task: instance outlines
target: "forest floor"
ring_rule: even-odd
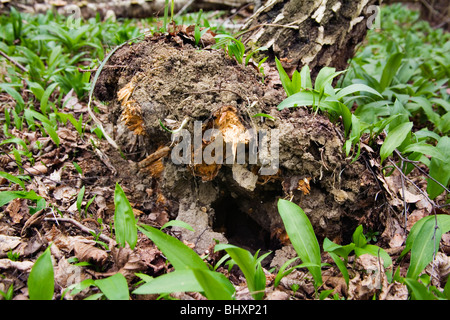
[[[141,285],[146,276],[157,277],[172,271],[172,267],[158,247],[145,234],[139,233],[135,249],[117,246],[114,232],[115,196],[117,183],[123,188],[138,221],[159,228],[175,218],[178,207],[162,195],[150,176],[157,173],[139,171],[137,162],[139,139],[135,137],[127,141],[128,148],[125,154],[118,151],[103,136],[98,123],[103,123],[106,132],[114,133],[111,121],[111,106],[93,99],[92,106],[99,121],[93,121],[89,112],[88,85],[91,73],[82,69],[95,69],[108,52],[108,48],[98,48],[105,41],[97,30],[99,42],[92,44],[98,59],[90,60],[54,45],[47,51],[41,48],[30,48],[38,54],[24,53],[27,59],[12,55],[1,61],[0,70],[2,82],[16,85],[0,87],[0,116],[3,129],[1,133],[0,178],[0,290],[4,293],[0,298],[29,299],[27,279],[35,261],[50,244],[55,283],[53,299],[69,299],[102,298],[100,287],[92,285],[73,295],[68,288],[87,279],[105,279],[120,272],[127,280],[130,292]],[[386,270],[376,255],[349,256],[347,268],[350,278],[349,285],[327,252],[322,252],[322,263],[329,263],[322,271],[324,282],[317,292],[307,268],[296,269],[283,277],[275,289],[274,282],[282,262],[274,267],[269,264],[276,257],[296,257],[288,239],[280,239],[282,246],[276,247],[264,269],[266,284],[264,300],[311,300],[323,297],[338,299],[360,300],[377,299],[406,300],[410,296],[407,286],[386,276],[387,271],[406,275],[409,265],[409,254],[400,261],[396,260],[405,248],[406,237],[415,222],[433,213],[433,209],[425,197],[410,186],[402,196],[404,182],[400,174],[395,173],[388,177],[379,177],[385,192],[394,194],[387,206],[392,210],[380,209],[380,216],[389,210],[390,218],[384,218],[384,228],[378,228],[373,223],[365,230],[364,237],[367,242],[386,250],[394,263]],[[450,235],[444,233],[432,263],[424,271],[431,276],[431,284],[442,291],[450,269]],[[54,69],[65,68],[71,72],[61,75],[69,80],[69,84],[60,79],[60,92],[47,91],[35,85],[40,77],[50,79],[49,74],[31,75],[30,80],[20,79],[20,73],[10,69],[36,68],[37,72],[47,72],[61,56],[65,63],[72,63],[77,67],[55,63]],[[252,299],[244,276],[237,266],[230,269],[221,265],[217,270],[227,276],[236,289],[236,300]],[[130,22],[125,23],[123,39],[117,29],[109,31],[116,38],[107,45],[113,46],[133,37],[146,25],[141,21],[136,25]],[[271,96],[265,98],[275,106],[284,99],[280,81],[275,85],[269,81],[277,75],[267,73],[266,84],[275,86]],[[415,169],[407,177],[425,191],[426,185],[422,172]],[[173,293],[164,299],[206,299],[203,295],[196,293]],[[43,120],[33,113],[23,113],[27,106],[39,104],[41,108],[34,108],[49,117]],[[216,265],[222,256],[215,254],[210,247],[205,261],[211,266]],[[130,294],[131,299],[158,299],[158,294]],[[39,70],[39,62],[29,62],[35,57],[43,57],[46,66]],[[408,203],[409,217],[405,223],[403,212],[404,203]],[[0,50],[9,54],[6,36]],[[378,155],[370,159],[374,166],[380,167]],[[355,61],[364,54],[365,43],[359,50]],[[24,37],[20,45],[26,47],[30,41]],[[167,232],[177,238],[180,232],[172,230]],[[30,18],[25,26],[39,23]],[[47,110],[42,107],[46,95]],[[449,214],[444,207],[438,213]],[[56,50],[61,50],[59,56],[51,52]],[[445,194],[437,199],[445,202]],[[188,246],[195,248],[195,244],[186,242]],[[11,61],[16,61],[20,66],[14,66]]]

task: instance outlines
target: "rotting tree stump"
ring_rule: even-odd
[[[195,245],[194,249],[200,254],[211,248],[215,241],[228,242],[253,250],[275,250],[287,244],[282,222],[277,211],[278,198],[291,199],[307,213],[320,241],[326,237],[338,242],[347,243],[356,226],[365,220],[375,224],[382,220],[377,211],[376,195],[379,189],[373,174],[362,159],[351,164],[351,159],[346,159],[342,147],[344,142],[340,125],[331,123],[326,116],[313,113],[310,108],[297,108],[278,111],[276,107],[286,97],[276,71],[267,66],[264,84],[261,75],[253,66],[244,67],[225,54],[223,50],[199,49],[194,47],[191,39],[182,34],[153,36],[133,45],[125,45],[114,53],[107,64],[125,68],[104,68],[97,82],[94,93],[98,100],[106,102],[109,107],[109,133],[119,145],[128,162],[116,161],[118,175],[132,189],[138,185],[147,190],[145,201],[131,197],[130,202],[144,203],[139,221],[161,224],[169,219],[179,219],[191,225],[196,232],[180,229],[182,239]],[[183,140],[172,140],[172,134],[162,127],[172,130],[183,128],[195,141],[200,127],[200,150],[204,151],[214,142],[205,135],[207,129],[216,128],[222,135],[223,141],[218,144],[227,152],[227,146],[232,145],[231,150],[246,150],[244,163],[194,163],[194,146],[185,159],[192,160],[179,164],[174,163],[174,150],[181,154],[178,147]],[[260,161],[252,162],[250,158],[251,140],[241,133],[252,129],[256,132],[278,132],[278,165],[275,172],[262,174],[266,164]],[[263,112],[275,118],[252,117]],[[218,148],[209,154],[216,157]],[[273,160],[273,154],[263,159]]]

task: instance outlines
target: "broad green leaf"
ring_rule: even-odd
[[[320,100],[320,94],[314,91],[301,91],[290,96],[281,102],[278,106],[278,110],[282,110],[286,108],[305,106],[315,106],[319,104],[320,101],[320,107],[324,107],[330,110],[337,111],[341,109],[336,107],[336,102],[334,101]]]
[[[209,270],[193,269],[193,271],[197,280],[200,284],[204,292],[206,297],[210,300],[232,300],[235,292],[235,288],[231,283],[223,274]],[[265,283],[265,276],[264,281]]]
[[[0,89],[4,91],[12,97],[16,102],[19,106],[21,110],[22,108],[23,110],[25,103],[22,97],[13,87],[8,85],[5,83],[0,83]]]
[[[264,113],[259,113],[252,116],[253,117],[264,117],[274,120],[276,119],[272,116]]]
[[[116,238],[117,242],[124,248],[127,242],[133,250],[137,242],[137,232],[136,223],[133,211],[131,206],[123,190],[117,182],[116,184],[114,198],[115,209],[114,218],[114,226]]]
[[[47,114],[48,112],[47,108],[48,102],[48,100],[50,96],[58,85],[58,83],[53,83],[53,84],[46,88],[46,89],[42,95],[41,99],[40,100],[40,109],[43,114]]]
[[[177,239],[157,229],[147,225],[139,225],[138,227],[141,232],[151,239],[167,258],[176,270],[191,269],[198,269],[209,270],[204,261],[193,250]]]
[[[312,89],[312,83],[310,75],[310,70],[308,65],[304,65],[306,66],[303,66],[300,72],[301,84],[301,88],[304,89]]]
[[[442,136],[436,146],[437,149],[443,154],[446,159],[443,161],[436,158],[432,158],[429,167],[429,175],[445,186],[448,186],[450,178],[450,161],[447,160],[450,158],[450,138],[446,136]],[[427,178],[427,192],[430,198],[434,199],[440,194],[444,191],[444,188],[435,182],[431,179]]]
[[[427,287],[415,279],[412,279],[407,277],[403,279],[403,281],[406,285],[407,286],[413,300],[436,300],[436,298],[427,288]]]
[[[406,276],[413,279],[417,279],[420,274],[432,260],[435,252],[439,249],[439,243],[442,235],[450,230],[450,216],[444,215],[439,215],[435,216],[429,216],[422,219],[414,225],[408,237],[405,249],[410,248],[411,252],[410,265]],[[418,224],[421,220],[425,220],[419,224]],[[438,228],[435,228],[437,223]]]
[[[79,192],[77,196],[77,198],[76,203],[78,212],[81,213],[81,209],[82,201],[84,197],[85,191],[85,186],[82,186],[82,187]]]
[[[37,200],[42,199],[42,197],[37,195],[34,190],[30,190],[32,191],[4,191],[0,192],[0,207],[4,205],[17,198],[26,199],[37,201]]]
[[[171,220],[162,226],[160,230],[162,230],[168,227],[176,226],[177,227],[181,227],[194,232],[195,230],[188,224],[183,221],[179,220]]]
[[[27,283],[30,300],[52,300],[54,292],[54,273],[50,250],[50,245],[38,258],[33,266],[28,279]]]
[[[362,225],[359,225],[355,230],[352,236],[352,240],[355,245],[355,247],[360,247],[360,248],[364,247],[367,243],[367,240],[363,233],[363,229]]]
[[[333,74],[334,76],[336,72],[336,68],[327,67],[323,67],[319,72],[315,80],[314,89],[319,92],[323,91],[327,82],[328,84],[333,78]]]
[[[0,171],[0,176],[7,179],[12,182],[18,184],[23,188],[21,189],[25,189],[25,185],[23,181],[19,178],[6,172],[4,172]]]
[[[282,278],[290,273],[296,269],[294,268],[289,268],[286,272],[285,270],[287,267],[295,261],[299,259],[300,258],[296,257],[291,259],[290,259],[283,264],[280,268],[274,280],[273,286],[276,287],[278,286]]]
[[[343,98],[343,97],[354,93],[357,92],[363,91],[371,93],[380,97],[383,98],[383,97],[379,92],[372,88],[364,84],[353,84],[343,88],[336,93],[336,97],[338,100]]]
[[[307,216],[299,206],[289,201],[283,199],[279,199],[278,204],[278,210],[284,224],[287,233],[293,246],[302,262],[307,263],[311,263],[315,265],[308,268],[314,278],[316,288],[322,284],[320,248],[312,226]]]
[[[129,295],[128,284],[126,278],[120,273],[116,273],[116,274],[107,278],[99,280],[95,280],[95,284],[109,300],[129,300]]]
[[[281,63],[278,59],[279,58],[275,57],[276,65],[279,75],[282,85],[288,97],[294,94],[295,93],[291,85],[291,80],[284,69]]]
[[[243,273],[247,281],[248,288],[251,293],[254,292],[253,296],[255,299],[259,299],[263,297],[264,292],[259,292],[265,290],[265,281],[259,281],[257,271],[257,264],[253,256],[248,250],[241,248],[235,246],[230,244],[219,244],[215,246],[215,251],[225,250],[239,267]]]
[[[183,269],[181,270],[176,270],[172,272],[159,276],[147,282],[136,289],[131,293],[136,294],[158,294],[178,292],[202,292],[203,290],[202,286],[198,281],[192,269]]]
[[[383,163],[385,159],[391,155],[395,148],[399,147],[403,142],[407,136],[411,131],[413,124],[412,122],[407,122],[397,126],[393,130],[388,132],[387,136],[380,150],[381,163]]]
[[[411,144],[406,147],[406,148],[402,150],[403,153],[416,152],[418,152],[422,154],[430,156],[444,162],[448,159],[440,152],[439,148],[422,142],[418,142],[418,143]]]
[[[328,253],[336,264],[343,276],[348,287],[349,283],[349,275],[345,261],[342,261],[341,259],[336,253],[332,252],[328,252]]]
[[[324,251],[328,252],[332,252],[336,254],[345,259],[347,259],[349,254],[354,250],[355,246],[354,242],[344,246],[342,246],[333,242],[327,238],[325,238],[323,243],[323,247]]]
[[[404,55],[403,53],[394,53],[394,54],[390,56],[383,70],[382,75],[380,81],[380,85],[381,89],[380,92],[382,92],[391,84],[393,79],[395,76],[402,62]]]

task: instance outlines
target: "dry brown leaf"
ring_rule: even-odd
[[[35,175],[39,175],[46,174],[48,170],[47,166],[40,164],[38,164],[32,167],[24,168],[27,174]]]
[[[12,220],[13,224],[15,224],[20,223],[23,218],[27,213],[28,211],[26,207],[24,209],[24,203],[23,199],[13,199],[8,205],[5,211],[8,213]]]
[[[7,256],[7,253],[11,250],[13,250],[18,247],[21,242],[21,238],[19,237],[0,234],[0,258]]]
[[[0,269],[11,269],[9,268],[17,269],[21,271],[30,272],[32,267],[33,267],[34,263],[29,261],[15,261],[8,259],[0,259]]]
[[[107,253],[104,251],[98,248],[88,244],[86,244],[82,242],[76,241],[74,245],[75,256],[81,261],[92,262],[99,265],[104,265],[108,257]]]

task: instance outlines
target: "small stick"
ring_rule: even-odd
[[[28,70],[23,66],[19,63],[7,55],[2,51],[0,49],[0,55],[7,59],[8,60],[16,66],[22,71],[26,73],[28,73]]]
[[[96,233],[95,231],[83,225],[77,221],[71,218],[55,218],[51,216],[47,217],[43,220],[48,221],[63,222],[67,222],[72,224],[79,228],[82,231],[88,233]],[[104,241],[109,243],[114,240],[107,236],[101,233],[98,237]]]

